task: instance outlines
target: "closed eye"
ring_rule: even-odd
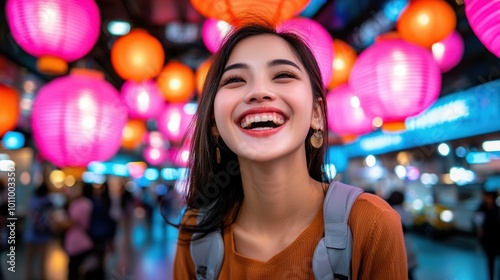
[[[281,71],[283,72],[278,72],[274,77],[274,79],[291,78],[295,79],[296,78],[297,78],[295,74],[291,72],[285,71]]]
[[[224,85],[232,84],[236,83],[245,82],[240,76],[230,76],[226,78],[224,78],[221,82],[221,86],[226,86]]]

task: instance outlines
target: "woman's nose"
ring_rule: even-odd
[[[250,103],[255,102],[259,102],[270,101],[274,100],[276,96],[275,95],[272,90],[269,89],[264,87],[259,87],[257,88],[251,88],[248,93],[245,97],[245,102]]]

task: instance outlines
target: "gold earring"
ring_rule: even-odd
[[[212,135],[215,139],[216,145],[217,145],[218,145],[218,139],[220,135],[216,126],[215,125],[211,127],[211,133]],[[221,156],[219,147],[217,146],[216,146],[215,152],[216,152],[216,160],[217,164],[220,164],[221,160]]]
[[[216,126],[215,125],[211,127],[211,132],[212,136],[216,138],[217,139],[220,135]]]
[[[323,144],[323,133],[322,131],[318,129],[311,135],[310,140],[311,145],[315,148],[321,148]]]
[[[217,145],[216,150],[216,160],[217,164],[220,164],[221,160],[221,156],[219,147]]]

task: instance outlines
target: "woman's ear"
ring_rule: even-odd
[[[314,130],[318,130],[325,131],[324,126],[325,122],[323,117],[324,115],[323,109],[323,105],[324,103],[322,98],[318,98],[316,102],[314,103],[313,108],[311,122],[311,128]]]
[[[213,114],[211,117],[211,121],[212,125],[211,128],[211,132],[212,136],[216,139],[220,136],[217,126],[217,125],[215,121],[215,117]]]
[[[213,126],[211,128],[211,133],[213,137],[217,139],[220,135],[217,127],[214,123]]]

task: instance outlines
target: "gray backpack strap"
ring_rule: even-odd
[[[315,250],[313,258],[313,271],[316,280],[351,279],[352,233],[347,223],[352,206],[358,196],[364,191],[360,188],[348,185],[338,182],[332,182],[329,187],[325,199],[323,212],[324,218],[325,235],[320,241]]]
[[[196,239],[202,233],[197,233],[193,234],[193,239],[190,244],[190,253],[195,267],[197,280],[213,280],[217,279],[221,269],[224,258],[224,244],[221,231],[214,231],[202,238]],[[200,211],[198,218],[198,223],[203,218],[204,214]]]

